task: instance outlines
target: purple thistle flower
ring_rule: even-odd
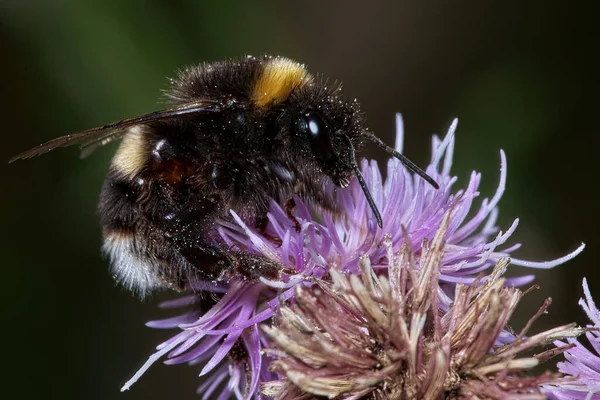
[[[559,341],[554,343],[558,348],[563,347],[569,348],[563,353],[566,361],[557,363],[558,370],[567,376],[573,378],[560,384],[543,386],[549,399],[558,400],[600,400],[600,313],[592,298],[586,279],[584,277],[583,284],[585,299],[581,298],[579,302],[593,324],[587,326],[590,330],[585,334],[593,350],[589,350],[575,338],[567,339],[567,343]]]
[[[455,300],[447,312],[440,312],[438,290],[439,268],[444,252],[444,235],[450,221],[450,213],[445,216],[433,241],[424,242],[420,268],[416,268],[414,255],[405,244],[398,253],[392,252],[390,240],[384,242],[391,262],[387,274],[375,274],[367,257],[361,257],[361,276],[341,274],[333,267],[330,272],[331,280],[317,279],[312,287],[296,286],[295,304],[282,308],[272,325],[264,324],[263,329],[272,340],[272,347],[265,351],[272,355],[271,368],[279,373],[281,379],[261,384],[261,392],[278,400],[301,400],[318,396],[340,400],[496,399],[544,399],[540,384],[561,382],[560,374],[544,373],[535,376],[530,370],[557,353],[554,349],[532,356],[528,353],[555,341],[580,335],[584,330],[571,324],[555,328],[527,337],[528,330],[551,302],[547,300],[511,343],[495,347],[498,338],[525,293],[514,287],[505,287],[504,273],[510,262],[509,258],[501,259],[485,282],[456,286]]]
[[[456,179],[450,175],[454,145],[455,119],[443,141],[433,136],[431,162],[425,171],[441,185],[437,191],[421,179],[409,172],[395,158],[387,162],[387,178],[384,183],[377,162],[362,160],[362,173],[383,218],[383,228],[379,230],[363,193],[355,178],[347,189],[336,190],[331,182],[323,182],[324,191],[335,197],[339,212],[337,216],[324,212],[299,198],[295,198],[295,221],[291,220],[280,204],[272,202],[266,232],[263,236],[247,225],[231,210],[235,223],[223,223],[219,230],[222,242],[233,248],[244,249],[279,263],[284,267],[279,280],[251,281],[236,277],[226,284],[204,283],[197,286],[197,293],[171,305],[199,305],[209,297],[206,293],[215,293],[221,297],[209,311],[199,316],[197,309],[174,318],[148,323],[153,328],[180,328],[179,333],[157,347],[157,351],[121,389],[126,391],[158,358],[167,357],[166,363],[204,363],[200,375],[212,374],[201,388],[207,399],[219,383],[227,382],[219,398],[234,395],[238,398],[248,398],[255,395],[258,384],[271,379],[267,370],[268,359],[261,352],[267,341],[256,325],[270,319],[282,304],[292,302],[296,285],[312,285],[315,279],[325,277],[332,265],[346,273],[359,273],[359,259],[368,255],[374,270],[385,271],[389,264],[383,238],[391,237],[391,249],[396,253],[404,243],[412,249],[419,267],[423,242],[432,240],[444,217],[452,209],[452,219],[447,229],[445,249],[439,268],[439,283],[445,290],[438,290],[441,308],[447,309],[453,299],[447,294],[456,283],[472,284],[477,276],[517,249],[520,245],[504,246],[518,225],[518,219],[503,233],[495,224],[498,213],[497,206],[505,190],[507,166],[505,154],[501,151],[500,183],[493,197],[482,201],[473,218],[466,219],[477,196],[481,175],[473,171],[466,189],[451,192]],[[583,250],[582,246],[564,257],[549,262],[534,262],[512,259],[512,264],[536,268],[550,268],[573,258]],[[396,148],[401,153],[404,134],[402,119],[398,114]],[[523,284],[532,280],[533,275],[506,280],[510,284]]]

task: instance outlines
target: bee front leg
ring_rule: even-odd
[[[296,209],[296,204],[294,198],[290,197],[285,201],[284,206],[285,211],[287,216],[294,224],[295,231],[298,233],[300,232],[302,227],[300,223],[294,215],[295,207]]]
[[[251,279],[256,280],[260,279],[261,277],[271,280],[276,280],[280,278],[280,274],[283,270],[283,266],[278,263],[261,256],[245,252],[238,252],[230,254],[230,255],[236,273]]]
[[[283,267],[278,263],[261,256],[255,255],[247,252],[235,251],[224,249],[214,246],[196,246],[182,249],[181,248],[180,253],[191,266],[192,270],[185,273],[187,282],[195,280],[211,280],[225,282],[236,276],[241,276],[248,279],[257,280],[262,277],[272,280],[279,279]]]
[[[269,221],[268,217],[265,215],[263,216],[262,216],[257,219],[256,228],[259,234],[278,246],[282,246],[282,240],[281,238],[277,236],[273,236],[267,233],[267,228]]]

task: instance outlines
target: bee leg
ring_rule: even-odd
[[[258,233],[270,241],[276,244],[278,247],[282,245],[282,239],[279,237],[270,235],[266,232],[268,223],[269,221],[267,215],[260,217],[257,219],[256,226]]]
[[[235,270],[235,272],[253,280],[257,280],[261,277],[272,280],[279,279],[283,267],[278,263],[270,260],[264,257],[244,252],[238,252],[231,255],[234,260],[233,263]]]
[[[225,281],[236,275],[241,275],[247,278],[254,279],[258,279],[262,277],[269,279],[278,279],[282,267],[279,263],[269,260],[264,257],[244,252],[234,252],[216,247],[212,246],[197,246],[180,249],[180,253],[193,268],[196,271],[189,271],[186,275],[190,277],[185,280],[201,280],[206,279],[220,281]]]
[[[293,198],[289,198],[284,202],[284,207],[286,214],[288,217],[294,224],[296,232],[299,233],[301,230],[301,225],[300,223],[293,214],[294,211],[296,206],[295,200]]]

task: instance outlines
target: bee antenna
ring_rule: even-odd
[[[369,190],[358,166],[356,162],[355,154],[355,150],[353,145],[350,139],[346,136],[344,136],[349,143],[350,149],[349,161],[355,175],[365,196],[370,207],[374,215],[376,220],[379,227],[382,228],[382,219],[380,213],[374,200],[371,195]]]
[[[372,133],[367,131],[364,134],[365,137],[375,143],[376,145],[392,155],[402,163],[406,168],[415,173],[425,180],[432,186],[436,189],[439,189],[439,184],[424,171],[411,161],[405,156],[395,150],[391,147],[386,144],[380,139]]]

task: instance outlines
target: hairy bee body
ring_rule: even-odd
[[[233,276],[277,278],[281,266],[256,255],[228,248],[219,238],[217,230],[221,224],[232,220],[231,211],[235,211],[249,226],[264,230],[270,199],[292,205],[286,210],[292,219],[293,196],[297,195],[334,212],[334,202],[323,191],[324,179],[343,189],[353,176],[357,178],[378,225],[382,226],[381,217],[357,166],[355,152],[365,140],[370,140],[396,157],[408,168],[437,187],[434,181],[405,157],[392,149],[365,128],[357,102],[343,99],[339,85],[315,78],[303,66],[287,58],[263,56],[205,64],[185,69],[173,80],[168,94],[173,107],[54,139],[20,154],[11,160],[26,159],[60,147],[78,144],[87,155],[97,147],[118,139],[122,141],[113,159],[101,193],[99,209],[104,238],[104,250],[110,258],[114,277],[127,288],[141,295],[158,288],[191,289],[196,281],[225,281]]]
[[[312,160],[311,150],[295,132],[298,119],[307,112],[319,112],[328,125],[343,129],[356,147],[360,146],[359,133],[362,126],[356,105],[340,100],[336,89],[317,85],[303,67],[287,59],[266,57],[203,65],[185,70],[175,82],[169,94],[176,105],[197,101],[213,101],[226,105],[226,110],[204,115],[193,115],[149,123],[129,130],[114,158],[102,191],[99,208],[105,241],[104,249],[110,257],[114,276],[128,288],[143,294],[149,290],[166,286],[183,289],[192,280],[222,280],[237,273],[250,277],[277,275],[278,268],[273,263],[248,253],[232,251],[219,242],[216,230],[219,221],[231,221],[230,210],[234,210],[250,226],[259,226],[265,219],[270,199],[285,201],[295,194],[325,202],[321,184],[323,166]],[[330,168],[330,173],[340,185],[348,182],[352,170],[340,171]]]

